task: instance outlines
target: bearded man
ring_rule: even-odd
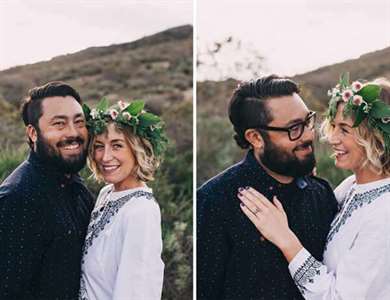
[[[303,299],[289,274],[288,264],[276,247],[261,237],[255,227],[241,211],[240,202],[237,196],[239,187],[252,186],[271,200],[276,195],[283,205],[288,217],[290,227],[304,244],[317,259],[321,260],[331,222],[337,210],[337,203],[331,188],[326,181],[312,175],[315,164],[313,149],[315,113],[309,110],[299,95],[299,89],[296,83],[288,79],[272,75],[243,83],[235,90],[229,105],[229,118],[234,127],[236,143],[242,148],[248,150],[245,158],[202,185],[197,192],[198,223],[197,228],[197,299],[289,299]]]
[[[77,174],[85,166],[88,143],[88,133],[79,95],[71,86],[61,82],[52,82],[31,89],[22,106],[22,115],[31,150],[28,158],[0,185],[0,299],[77,299],[78,297],[82,251],[85,235],[94,201],[92,196]]]

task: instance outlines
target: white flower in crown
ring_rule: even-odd
[[[365,102],[361,96],[359,95],[355,95],[354,94],[353,99],[352,101],[354,105],[359,106],[364,102],[365,104]]]
[[[363,84],[358,81],[356,81],[352,83],[352,89],[354,92],[358,92],[363,86]]]
[[[343,101],[345,102],[350,101],[348,100],[352,97],[353,93],[352,90],[348,89],[344,91],[343,90],[342,97]]]
[[[122,114],[125,119],[129,121],[132,117],[130,113],[128,112],[123,112],[123,114]]]
[[[328,96],[331,97],[336,97],[338,95],[339,91],[338,89],[334,88],[329,90],[328,91]]]
[[[384,117],[382,118],[381,119],[382,123],[385,123],[386,124],[390,122],[390,117]]]
[[[125,109],[125,108],[130,104],[123,101],[124,100],[119,100],[118,103],[118,105],[121,111]]]
[[[113,120],[115,120],[116,119],[118,115],[118,111],[114,109],[111,109],[109,112],[110,115]]]
[[[94,108],[93,108],[90,113],[90,117],[91,115],[92,119],[96,119],[98,116],[99,115],[98,111]]]
[[[371,109],[371,105],[370,105],[366,102],[364,100],[362,105],[364,105],[363,110],[365,113],[369,113],[370,109]]]

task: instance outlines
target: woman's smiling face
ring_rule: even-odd
[[[130,145],[124,134],[115,128],[115,125],[111,123],[107,126],[107,130],[106,132],[95,137],[93,147],[93,156],[96,164],[105,182],[114,184],[116,190],[122,190],[135,187],[139,185],[139,181],[134,174],[133,170],[137,163]]]
[[[330,124],[331,126],[331,130],[328,136],[329,143],[331,144],[335,155],[335,164],[338,168],[350,170],[356,172],[361,168],[366,158],[366,155],[363,147],[357,143],[357,139],[355,134],[355,130],[352,128],[353,124],[353,120],[348,116],[343,116],[343,110],[345,105],[342,103],[338,105],[336,117],[334,119]]]

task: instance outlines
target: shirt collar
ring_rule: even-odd
[[[261,178],[266,184],[270,186],[274,186],[278,188],[281,188],[295,186],[301,189],[305,189],[308,185],[307,179],[304,177],[298,177],[294,179],[291,183],[285,184],[281,183],[267,173],[264,169],[259,163],[255,157],[253,149],[248,151],[248,152],[244,160],[244,163],[247,167],[252,176],[256,178]]]

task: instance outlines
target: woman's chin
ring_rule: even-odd
[[[345,161],[341,161],[337,159],[335,161],[335,166],[340,169],[346,170],[350,170],[351,169],[348,163],[344,162]]]

